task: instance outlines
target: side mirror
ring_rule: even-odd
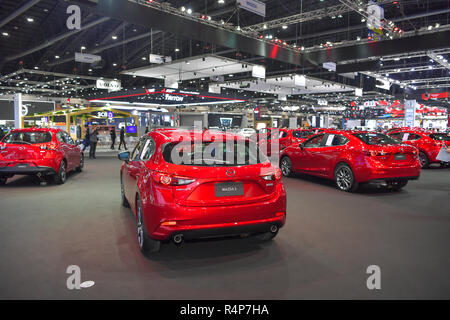
[[[118,154],[118,159],[124,161],[129,161],[130,157],[130,153],[129,151],[125,151]]]
[[[302,151],[304,149],[304,145],[305,144],[301,143],[300,142],[299,147]]]

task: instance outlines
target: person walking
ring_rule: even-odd
[[[149,133],[149,130],[148,125],[145,129],[145,134]]]
[[[97,129],[94,129],[90,135],[90,146],[89,159],[96,159],[95,153],[98,140],[98,133]]]
[[[125,150],[127,150],[127,149],[125,141],[125,130],[123,126],[120,131],[120,140],[118,150],[121,150],[122,143],[123,145]]]
[[[83,152],[87,149],[86,148],[90,146],[90,132],[89,127],[86,128],[85,137],[83,141],[83,146],[82,150]]]
[[[115,144],[116,136],[115,127],[114,127],[112,128],[111,129],[110,134],[112,143],[111,145],[111,149],[114,150],[115,148]]]

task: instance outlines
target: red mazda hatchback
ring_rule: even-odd
[[[0,184],[6,184],[7,180],[15,175],[36,175],[42,180],[48,176],[53,177],[54,182],[61,184],[65,183],[67,176],[67,172],[74,170],[81,172],[84,165],[84,157],[82,151],[75,143],[68,133],[59,129],[33,128],[27,129],[19,129],[13,130],[3,138],[0,144]]]
[[[155,130],[142,137],[132,152],[121,152],[118,159],[124,160],[121,169],[121,190],[123,206],[130,206],[136,217],[138,245],[143,253],[158,251],[162,242],[172,241],[176,244],[180,244],[186,239],[210,238],[228,236],[254,235],[258,240],[269,240],[275,237],[279,229],[286,223],[286,195],[284,186],[281,180],[281,171],[270,163],[257,149],[256,144],[243,137],[219,132],[178,130]]]
[[[281,154],[280,165],[284,176],[289,176],[296,172],[309,174],[334,180],[339,190],[355,192],[360,184],[369,182],[388,186],[393,189],[401,189],[411,180],[417,180],[420,175],[420,166],[417,149],[411,146],[401,144],[397,141],[383,134],[359,131],[328,131],[314,136],[300,144],[296,144],[286,148]]]

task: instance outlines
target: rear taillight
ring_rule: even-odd
[[[376,156],[387,156],[391,154],[389,152],[385,152],[372,150],[366,150],[368,151],[364,151],[364,155],[369,156],[375,157]]]
[[[153,180],[163,185],[170,186],[178,186],[187,185],[192,183],[196,180],[191,178],[171,175],[164,173],[163,173],[158,172],[153,175]]]
[[[57,149],[52,145],[41,145],[40,148],[42,150],[54,151]]]
[[[277,169],[275,172],[270,174],[261,176],[262,178],[263,179],[267,181],[276,181],[281,179],[282,175],[282,173],[280,169]]]

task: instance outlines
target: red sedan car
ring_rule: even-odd
[[[430,164],[435,163],[441,163],[436,158],[443,146],[450,146],[450,135],[443,133],[437,133],[430,131],[419,129],[404,128],[404,129],[395,130],[388,133],[389,136],[405,144],[411,145],[415,147],[419,150],[419,155],[420,163],[422,168],[427,168]]]
[[[383,134],[359,131],[335,131],[327,130],[327,132],[316,135],[303,143],[290,146],[281,152],[280,166],[284,176],[289,176],[296,172],[309,174],[335,180],[337,186],[340,190],[353,192],[357,190],[359,184],[368,182],[386,185],[397,190],[405,186],[409,180],[417,180],[420,175],[420,166],[417,149],[411,146],[401,144],[395,140]]]
[[[324,131],[324,129],[293,129],[273,128],[269,128],[267,133],[264,137],[260,138],[259,145],[263,151],[267,151],[266,154],[271,157],[272,144],[277,143],[280,151],[293,144],[305,141],[309,137],[313,135]]]
[[[81,150],[67,132],[57,129],[51,129],[31,128],[29,129],[19,129],[13,130],[3,138],[0,144],[0,184],[5,184],[7,180],[15,175],[36,175],[42,180],[48,176],[52,176],[55,182],[62,185],[66,180],[68,172],[72,170],[82,171],[84,164],[84,157]]]
[[[186,239],[194,239],[254,234],[259,240],[271,240],[285,223],[286,217],[286,195],[284,186],[281,180],[281,171],[252,149],[249,140],[243,137],[219,132],[210,135],[208,131],[169,130],[154,130],[145,135],[138,143],[132,152],[121,152],[118,159],[124,160],[120,171],[122,202],[124,206],[130,206],[136,217],[138,245],[143,253],[158,251],[162,242],[169,241],[180,244]],[[231,139],[231,144],[222,143],[225,138]]]

